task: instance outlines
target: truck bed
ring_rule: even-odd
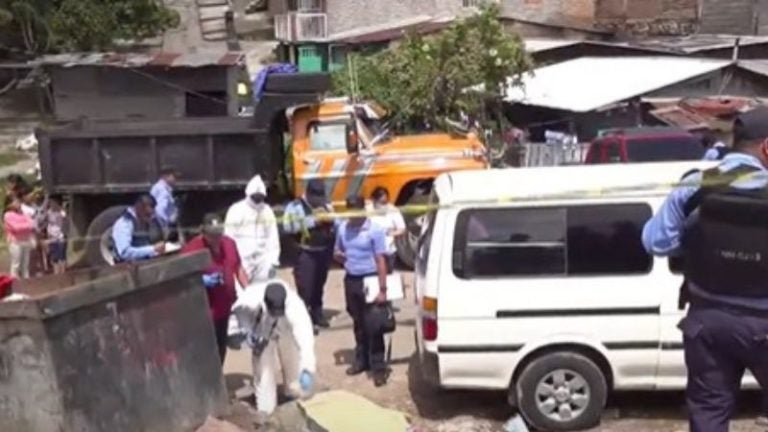
[[[153,121],[82,121],[38,130],[40,160],[44,186],[51,193],[104,193],[146,191],[148,186],[156,180],[162,167],[171,166],[181,172],[178,190],[205,190],[241,187],[257,172],[270,179],[280,167],[273,162],[281,158],[279,146],[270,144],[267,130],[255,128],[253,118],[225,118],[194,118]]]

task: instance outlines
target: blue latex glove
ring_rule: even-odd
[[[212,289],[217,287],[221,285],[223,281],[222,275],[219,273],[210,273],[202,275],[204,286],[208,289]]]
[[[299,378],[299,381],[302,391],[307,392],[307,393],[311,392],[314,386],[314,377],[308,370],[303,370]]]

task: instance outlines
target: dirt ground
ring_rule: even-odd
[[[376,389],[368,377],[346,377],[345,372],[352,355],[353,340],[350,317],[344,312],[342,272],[334,269],[328,282],[325,299],[327,312],[332,316],[332,328],[321,332],[316,341],[319,388],[343,389],[362,395],[383,406],[407,413],[415,424],[433,432],[482,432],[501,431],[501,424],[515,413],[506,403],[504,394],[488,392],[451,392],[432,389],[418,379],[418,365],[415,361],[414,319],[415,309],[412,296],[399,305],[398,328],[392,340],[392,374],[387,387]],[[687,430],[683,393],[659,393],[645,392],[612,395],[601,426],[593,431],[618,432],[652,431],[674,432]],[[225,366],[225,373],[230,393],[242,396],[247,393],[251,366],[249,353],[244,351],[230,351]],[[733,422],[732,432],[765,431],[755,425],[754,419],[757,415],[759,398],[754,394],[747,394],[742,402],[738,420]],[[281,275],[292,282],[290,272],[286,271]]]

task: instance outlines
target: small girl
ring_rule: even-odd
[[[54,198],[50,198],[48,204],[46,229],[48,246],[48,256],[49,262],[53,268],[54,274],[63,274],[66,270],[66,241],[65,237],[66,213],[58,200]]]

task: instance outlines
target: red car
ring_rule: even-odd
[[[592,142],[588,150],[585,161],[586,164],[653,162],[691,160],[699,160],[703,157],[705,150],[699,138],[685,130],[671,127],[643,127],[630,129],[613,130]]]

